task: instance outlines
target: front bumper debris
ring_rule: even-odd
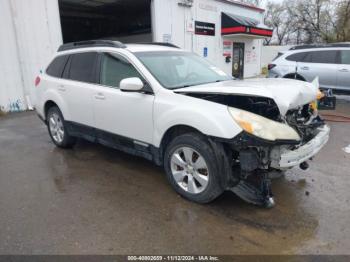
[[[292,150],[286,149],[282,147],[274,147],[271,152],[271,167],[278,169],[287,169],[299,165],[304,162],[308,160],[317,154],[327,142],[329,138],[330,128],[326,125],[318,128],[318,133],[312,140],[296,149]]]
[[[268,208],[272,208],[275,204],[275,203],[271,188],[271,182],[268,176],[268,172],[264,171],[259,171],[261,172],[256,172],[255,176],[251,176],[241,180],[238,184],[229,189],[242,199],[247,202],[256,205]]]

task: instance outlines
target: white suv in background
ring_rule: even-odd
[[[339,44],[331,44],[319,46],[317,45],[307,45],[294,47],[287,51],[279,53],[277,57],[268,66],[270,78],[291,78],[311,82],[317,77],[319,77],[320,88],[329,89],[350,90],[350,44],[344,43]]]
[[[317,84],[285,79],[234,80],[218,68],[210,64],[204,59],[192,53],[162,43],[125,45],[119,42],[102,40],[66,44],[61,46],[49,66],[36,80],[37,103],[36,108],[38,115],[47,124],[49,133],[53,141],[60,148],[71,148],[79,137],[151,160],[164,167],[169,182],[178,193],[186,198],[199,203],[205,203],[213,200],[225,190],[231,190],[250,203],[269,206],[273,205],[269,176],[269,171],[284,170],[300,165],[302,169],[307,169],[307,163],[327,142],[329,135],[329,129],[318,115],[315,101],[319,90]]]

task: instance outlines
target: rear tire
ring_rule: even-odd
[[[60,110],[58,107],[55,106],[50,108],[49,109],[46,117],[47,121],[47,125],[49,134],[53,142],[57,147],[64,148],[71,148],[76,142],[76,138],[69,135],[66,127],[66,123]]]
[[[167,178],[177,193],[187,199],[201,204],[211,202],[221,194],[224,190],[220,185],[220,175],[217,160],[215,153],[205,137],[194,133],[188,133],[174,138],[167,147],[164,157],[164,166]]]

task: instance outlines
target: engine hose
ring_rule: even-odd
[[[321,114],[321,115],[325,121],[331,122],[342,123],[350,123],[350,117],[348,116],[339,115],[333,114]]]

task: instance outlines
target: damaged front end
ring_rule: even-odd
[[[215,138],[216,141],[222,143],[229,154],[231,161],[232,172],[235,183],[230,185],[228,188],[247,202],[258,205],[268,207],[274,206],[274,200],[271,188],[271,175],[278,173],[298,165],[305,170],[308,166],[307,161],[311,159],[327,143],[329,136],[329,128],[319,116],[315,103],[310,103],[288,110],[284,115],[280,113],[279,109],[274,100],[269,98],[234,95],[212,94],[186,94],[199,98],[226,105],[235,122],[244,130],[239,135],[229,140],[225,139]]]
[[[319,116],[317,109],[314,103],[311,103],[298,108],[288,111],[285,118],[287,124],[297,131],[301,138],[300,143],[294,146],[288,145],[284,145],[276,146],[271,149],[270,156],[271,162],[270,166],[277,169],[284,170],[299,165],[301,169],[305,170],[308,166],[307,161],[317,154],[328,141],[330,129]]]
[[[236,168],[240,177],[239,183],[230,189],[235,193],[245,200],[251,203],[268,207],[275,205],[271,188],[270,174],[274,172],[280,172],[286,170],[295,166],[299,166],[304,170],[308,168],[308,162],[323,147],[328,140],[329,136],[329,128],[319,116],[314,104],[310,103],[288,111],[285,116],[280,115],[274,118],[274,122],[278,121],[281,125],[279,126],[273,122],[269,122],[269,126],[274,125],[270,131],[271,135],[265,134],[255,134],[243,125],[244,132],[227,144],[231,150],[237,153],[235,161],[240,164]],[[282,127],[286,129],[282,133]],[[292,130],[297,134],[293,135]]]

